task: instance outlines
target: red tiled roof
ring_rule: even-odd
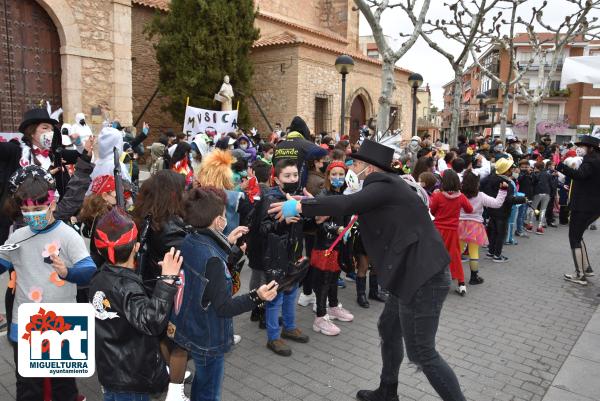
[[[159,9],[163,11],[168,11],[170,3],[170,0],[133,0],[132,2],[136,4],[138,4],[149,7]]]
[[[349,43],[347,39],[342,36],[335,33],[321,30],[307,26],[299,24],[276,15],[258,9],[258,16],[268,20],[282,24],[320,36],[328,38],[345,44]]]
[[[265,38],[261,38],[254,42],[253,48],[263,48],[273,46],[298,45],[304,45],[316,48],[337,54],[349,54],[353,59],[375,64],[382,65],[381,61],[377,59],[371,58],[361,53],[353,52],[343,48],[338,48],[315,42],[301,38],[289,32],[284,32],[281,34]],[[395,69],[407,73],[411,73],[411,71],[396,66]]]
[[[551,32],[540,32],[535,35],[539,41],[545,43],[554,41],[555,34]],[[519,33],[514,36],[513,42],[518,43],[529,42],[529,35],[526,33]],[[574,40],[574,42],[579,42],[584,41],[583,36],[579,35]]]
[[[346,38],[333,32],[329,32],[296,23],[276,15],[258,9],[258,16],[268,20],[282,24],[317,35],[331,39],[345,44],[349,43]],[[156,8],[164,11],[168,11],[171,0],[132,0],[134,3],[153,8]]]

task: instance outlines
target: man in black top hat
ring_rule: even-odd
[[[367,253],[377,271],[379,282],[391,294],[380,317],[378,326],[382,344],[382,368],[380,386],[374,391],[360,390],[356,399],[364,401],[398,401],[397,391],[399,368],[404,355],[403,338],[409,359],[422,368],[432,386],[444,400],[465,400],[455,374],[435,349],[435,338],[442,306],[450,287],[450,277],[448,267],[450,259],[439,234],[431,220],[426,206],[414,191],[392,169],[393,149],[370,140],[365,140],[358,152],[352,155],[354,162],[351,168],[362,183],[362,189],[355,194],[333,197],[310,198],[299,201],[289,197],[287,202],[272,205],[270,211],[282,217],[288,217],[299,214],[306,216],[333,216],[358,214],[362,240]]]
[[[588,227],[600,217],[600,139],[591,135],[583,135],[575,144],[579,149],[579,153],[583,153],[583,159],[581,165],[576,169],[570,167],[561,162],[555,169],[571,179],[569,207],[570,211],[569,226],[569,238],[575,269],[574,274],[564,274],[565,280],[586,286],[589,278],[595,274],[591,268],[583,236]]]

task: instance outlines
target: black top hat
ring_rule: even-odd
[[[575,144],[576,146],[585,145],[591,146],[596,148],[600,148],[600,139],[594,136],[588,135],[582,135],[579,140]]]
[[[395,172],[392,166],[394,151],[392,148],[371,140],[365,139],[357,152],[352,154],[351,157],[353,158],[375,166],[388,172]]]
[[[18,128],[19,132],[24,133],[25,129],[29,126],[34,124],[47,123],[54,125],[58,124],[58,121],[51,118],[48,113],[46,109],[40,108],[36,108],[27,111],[24,115],[23,120]]]

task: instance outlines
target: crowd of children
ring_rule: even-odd
[[[313,331],[328,336],[339,335],[355,317],[338,299],[338,290],[348,280],[355,281],[357,306],[369,308],[369,299],[382,302],[387,299],[362,243],[356,216],[288,217],[282,220],[269,213],[271,203],[309,197],[333,197],[360,192],[363,183],[350,167],[359,144],[350,144],[349,138],[314,137],[303,119],[295,116],[286,132],[273,133],[267,142],[257,134],[231,133],[218,138],[203,133],[188,143],[183,136],[164,135],[150,147],[150,178],[139,184],[130,149],[138,147],[149,134],[149,126],[128,145],[115,125],[105,127],[98,136],[88,135],[80,148],[58,150],[62,133],[56,128],[56,122],[39,110],[28,111],[21,126],[23,143],[0,143],[3,160],[1,199],[11,223],[3,224],[0,266],[17,276],[7,294],[8,335],[17,356],[17,307],[26,302],[90,302],[96,311],[97,369],[105,400],[148,399],[150,394],[167,390],[167,401],[187,400],[184,384],[188,357],[195,363],[191,400],[219,401],[224,373],[224,356],[241,337],[234,334],[233,317],[248,311],[266,333],[266,347],[281,357],[293,354],[288,342],[307,343],[310,337],[296,325],[297,305],[314,307]],[[390,168],[425,201],[450,257],[449,271],[460,296],[468,293],[462,263],[466,259],[470,268],[470,286],[484,283],[479,273],[480,247],[487,247],[486,257],[497,263],[509,261],[503,249],[532,232],[543,236],[546,226],[555,227],[554,213],[560,208],[560,224],[569,224],[569,194],[573,182],[587,180],[600,149],[591,139],[585,158],[571,145],[554,145],[543,138],[541,147],[509,140],[509,153],[493,138],[460,139],[455,149],[417,136],[404,148]],[[18,400],[42,400],[47,378],[24,378],[16,372]],[[73,378],[51,378],[52,399],[82,399]],[[581,283],[593,274],[585,251],[574,251],[575,263],[586,271],[565,278]],[[252,271],[248,292],[240,295],[240,271],[246,261]],[[577,230],[584,229],[598,217],[595,213],[577,210]],[[58,156],[75,164],[75,176],[53,167]],[[571,241],[576,249],[585,249],[580,232]],[[369,295],[366,282],[369,270]]]

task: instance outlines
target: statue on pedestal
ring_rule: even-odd
[[[225,75],[223,83],[218,93],[213,98],[221,103],[221,111],[227,111],[232,110],[232,100],[234,96],[234,92],[232,87],[229,81],[229,76]]]

